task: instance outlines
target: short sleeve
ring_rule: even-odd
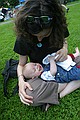
[[[15,42],[14,49],[13,50],[17,53],[21,55],[28,55],[29,53],[29,46],[26,41],[25,39],[17,38]]]

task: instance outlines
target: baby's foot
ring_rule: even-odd
[[[47,109],[52,105],[48,104],[47,103],[45,110],[45,111],[49,110]]]
[[[75,53],[73,54],[75,58],[80,55],[80,53],[78,47],[75,48]]]

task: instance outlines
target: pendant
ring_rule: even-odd
[[[37,47],[42,47],[42,43],[37,43]]]

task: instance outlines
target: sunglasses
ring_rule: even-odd
[[[45,25],[50,23],[51,22],[53,18],[48,16],[43,16],[37,17],[31,16],[27,16],[27,23],[31,23],[29,24],[36,23],[45,24]]]

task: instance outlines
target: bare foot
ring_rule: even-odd
[[[52,105],[48,104],[47,103],[45,110],[45,111],[49,110],[47,109]]]
[[[80,55],[80,53],[78,47],[75,48],[75,53],[73,54],[75,58]]]

